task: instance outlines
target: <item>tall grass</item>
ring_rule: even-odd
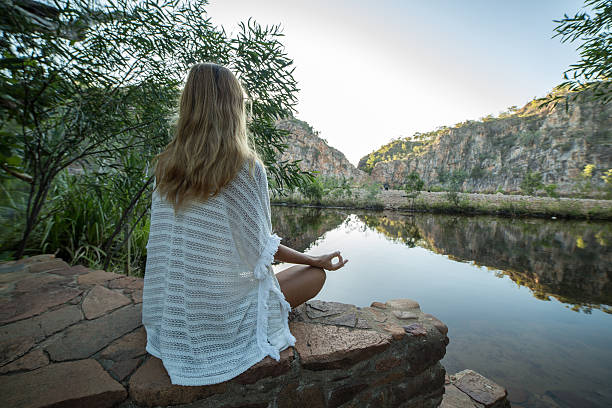
[[[126,174],[108,173],[94,173],[78,175],[72,175],[65,171],[56,178],[49,194],[45,212],[41,216],[41,221],[28,240],[26,254],[53,253],[72,264],[83,264],[91,268],[102,269],[109,254],[102,249],[105,243],[114,232],[124,210],[131,186],[125,186]],[[111,248],[112,252],[108,270],[119,272],[132,271],[132,274],[141,275],[145,264],[149,225],[149,195],[145,195],[137,202],[134,214],[121,228],[122,232],[113,239]],[[2,235],[2,251],[0,255],[5,260],[11,258],[11,248],[15,246],[23,229],[25,208],[27,197],[27,184],[18,185],[12,182],[1,184],[0,209],[2,213],[2,228],[8,232]]]

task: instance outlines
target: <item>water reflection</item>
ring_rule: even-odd
[[[382,234],[391,241],[411,247],[422,247],[460,262],[466,262],[493,269],[499,277],[507,276],[518,285],[528,287],[536,298],[547,301],[552,297],[568,305],[574,310],[590,313],[593,307],[612,314],[612,252],[609,247],[612,243],[612,224],[575,221],[528,219],[511,219],[484,216],[470,217],[429,214],[404,215],[392,212],[370,213],[355,211],[286,207],[274,206],[272,213],[272,222],[275,230],[283,239],[282,243],[300,251],[305,251],[324,238],[325,233],[342,225],[346,228],[350,227],[349,213],[356,213],[358,219],[369,228]]]
[[[326,284],[316,298],[367,306],[373,301],[404,297],[417,299],[425,312],[434,314],[449,326],[450,343],[442,363],[451,374],[469,367],[507,387],[512,404],[528,408],[609,407],[612,400],[612,388],[609,379],[612,374],[612,318],[609,314],[612,301],[610,244],[612,223],[592,223],[579,221],[521,220],[492,217],[463,217],[421,214],[413,217],[392,212],[385,213],[361,211],[327,210],[273,207],[273,227],[286,243],[313,255],[339,249],[352,261],[347,267],[327,274]],[[276,272],[286,266],[278,264]]]
[[[276,233],[282,238],[281,243],[298,251],[303,252],[315,244],[318,240],[323,239],[325,233],[336,228],[343,223],[347,217],[347,213],[342,211],[326,210],[318,208],[302,208],[279,206],[274,206],[272,209],[272,224]]]
[[[573,310],[589,313],[594,307],[612,314],[612,253],[607,246],[612,240],[612,227],[610,223],[591,223],[580,221],[556,221],[533,219],[509,219],[493,217],[464,217],[424,214],[412,216],[389,213],[382,215],[359,215],[360,219],[369,227],[382,233],[391,240],[411,246],[418,245],[461,262],[471,262],[477,265],[499,270],[499,276],[507,276],[519,285],[529,287],[536,298],[549,301],[551,296],[571,306]]]

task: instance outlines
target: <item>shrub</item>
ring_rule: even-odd
[[[533,195],[540,189],[544,187],[542,180],[542,175],[538,172],[533,172],[527,171],[520,185],[521,190],[528,195]]]

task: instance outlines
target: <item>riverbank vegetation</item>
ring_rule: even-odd
[[[402,211],[463,214],[489,214],[516,217],[551,217],[612,220],[612,200],[598,200],[592,199],[560,197],[553,190],[537,183],[538,177],[532,176],[537,181],[526,187],[533,195],[492,193],[488,194],[468,193],[460,189],[461,175],[450,175],[445,179],[444,190],[428,191],[416,173],[412,173],[408,179],[404,189],[387,189],[379,183],[373,182],[352,183],[349,179],[318,176],[312,184],[298,188],[272,191],[271,202],[278,204],[301,206],[357,208],[378,210],[389,209]]]

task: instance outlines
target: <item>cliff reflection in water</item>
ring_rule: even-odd
[[[499,277],[507,276],[518,285],[528,287],[536,298],[549,301],[551,296],[571,306],[573,310],[589,313],[593,307],[612,314],[612,227],[611,223],[576,221],[529,219],[512,219],[486,216],[472,217],[429,214],[404,215],[391,212],[378,213],[361,211],[273,206],[272,211],[272,222],[275,232],[283,238],[282,243],[299,251],[306,251],[324,238],[325,233],[349,222],[351,214],[356,214],[363,227],[377,231],[392,241],[412,247],[419,246],[461,262],[467,262],[493,269]]]
[[[271,216],[274,232],[282,238],[281,243],[298,251],[302,252],[308,249],[312,246],[320,239],[322,239],[325,233],[336,228],[340,225],[347,219],[348,213],[341,211],[316,208],[302,208],[279,206],[272,206]]]
[[[367,226],[383,234],[391,240],[411,246],[421,246],[460,262],[473,262],[477,265],[499,270],[496,274],[500,277],[507,276],[519,285],[529,287],[536,298],[549,301],[551,296],[566,304],[571,304],[573,310],[589,313],[593,307],[612,314],[612,252],[609,247],[612,242],[612,225],[608,223],[592,223],[581,221],[572,221],[528,219],[511,219],[492,217],[474,217],[420,214],[410,216],[391,213],[357,215]]]

